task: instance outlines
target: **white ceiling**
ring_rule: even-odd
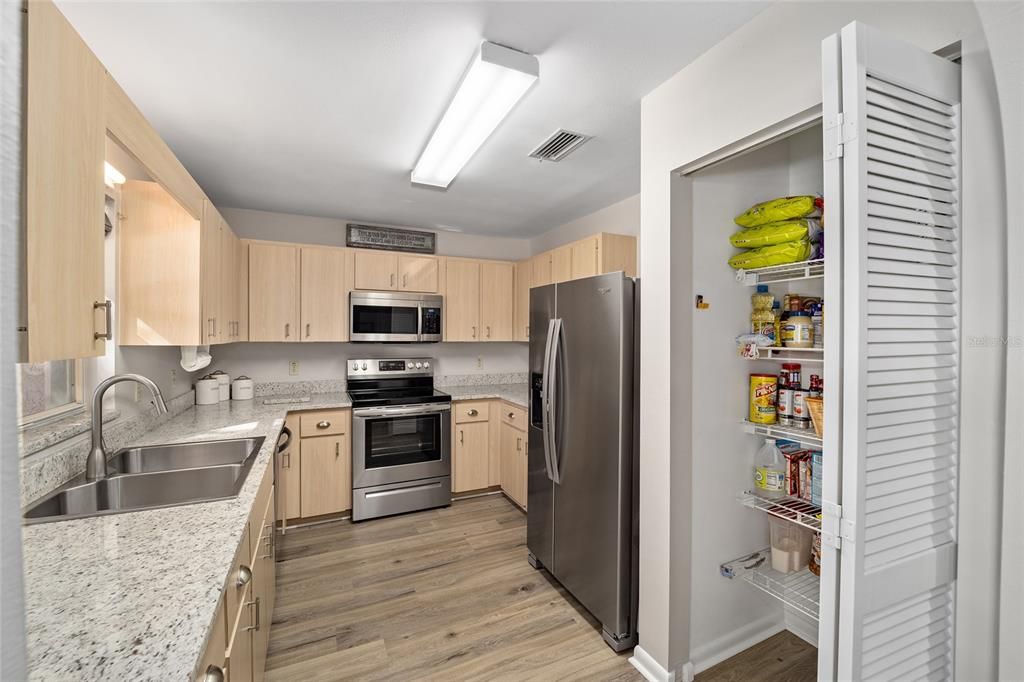
[[[62,0],[61,9],[217,205],[508,236],[532,236],[639,192],[640,98],[762,9],[763,2],[519,2],[497,3],[368,2],[89,2]],[[484,38],[535,54],[540,59],[540,80],[445,192],[410,186],[409,174],[478,44]],[[558,165],[526,158],[529,151],[559,126],[595,137]]]

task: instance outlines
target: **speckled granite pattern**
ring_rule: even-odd
[[[436,386],[487,386],[499,384],[528,384],[528,372],[519,373],[479,374],[447,375],[438,375],[433,378]]]
[[[254,386],[254,394],[256,398],[265,397],[282,397],[292,395],[309,395],[343,393],[346,391],[346,381],[342,379],[327,379],[325,380],[313,380],[270,382],[257,382]]]
[[[89,409],[83,408],[75,414],[43,424],[30,426],[19,432],[19,451],[22,457],[29,455],[71,438],[79,434],[89,431],[91,427],[91,417]],[[104,424],[110,423],[120,417],[120,413],[115,410],[103,413]]]
[[[68,481],[85,470],[86,461],[90,447],[90,434],[87,428],[84,432],[55,444],[51,447],[23,457],[21,461],[21,502],[23,506]],[[104,424],[104,440],[108,451],[112,452],[133,442],[139,437],[159,424],[171,419],[194,406],[194,391],[190,391],[167,401],[168,415],[158,415],[152,407],[141,413],[128,415],[123,418]]]
[[[524,408],[528,408],[529,387],[527,383],[516,383],[514,384],[496,384],[463,386],[441,385],[437,386],[438,389],[450,394],[454,400],[501,399]]]
[[[260,401],[228,402],[192,408],[152,430],[133,436],[132,443],[149,444],[261,436],[267,437],[236,499],[69,521],[23,527],[28,650],[31,679],[185,680],[192,672],[204,647],[216,606],[261,481],[268,469],[288,405],[264,406]],[[350,403],[345,393],[318,394],[301,409],[348,407]]]

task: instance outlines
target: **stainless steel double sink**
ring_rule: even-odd
[[[83,474],[28,507],[23,515],[27,524],[71,519],[226,499],[237,496],[264,441],[263,437],[126,448],[115,453],[107,462],[107,478],[88,481]]]

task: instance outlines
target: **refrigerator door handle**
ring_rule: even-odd
[[[558,411],[558,394],[557,389],[561,342],[562,322],[560,318],[552,320],[549,335],[551,342],[549,371],[547,375],[547,384],[545,388],[545,422],[548,426],[547,447],[550,472],[548,477],[556,484],[561,484],[561,476],[557,445],[558,425],[556,418]]]
[[[554,337],[555,319],[550,319],[549,323],[545,346],[542,374],[541,411],[542,440],[545,459],[546,474],[549,480],[555,480],[551,462],[551,436],[552,430],[550,404],[550,380],[553,370],[551,362],[552,346],[552,341]]]

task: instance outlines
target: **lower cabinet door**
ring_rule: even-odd
[[[277,461],[277,476],[275,490],[275,495],[277,502],[277,518],[283,520],[299,518],[301,514],[300,501],[301,492],[300,485],[301,440],[299,436],[299,431],[300,420],[298,414],[292,413],[286,418],[285,425],[293,433],[288,453],[276,455]]]
[[[462,423],[454,425],[453,464],[453,491],[460,492],[486,488],[489,484],[489,422],[481,422]]]
[[[340,512],[351,508],[351,458],[348,434],[340,437],[329,436],[301,439],[301,450],[300,478],[301,482],[300,504],[301,516],[305,518]]]
[[[516,503],[525,508],[526,504],[526,461],[527,450],[525,433],[506,423],[501,424],[501,466],[502,470],[501,483],[502,490]]]
[[[223,597],[219,603],[212,628],[209,634],[205,649],[195,673],[195,679],[203,681],[205,675],[209,674],[215,677],[219,673],[225,680],[227,665],[226,659],[227,639],[226,611]]]
[[[229,614],[229,618],[238,617],[231,635],[226,655],[229,682],[250,682],[253,678],[253,622],[255,617],[253,589],[251,583],[244,591],[240,611],[236,614]]]
[[[274,532],[273,501],[268,506],[263,523],[258,553],[254,561],[253,596],[254,603],[253,608],[254,618],[252,634],[252,673],[254,682],[263,682],[274,602],[275,585]]]

